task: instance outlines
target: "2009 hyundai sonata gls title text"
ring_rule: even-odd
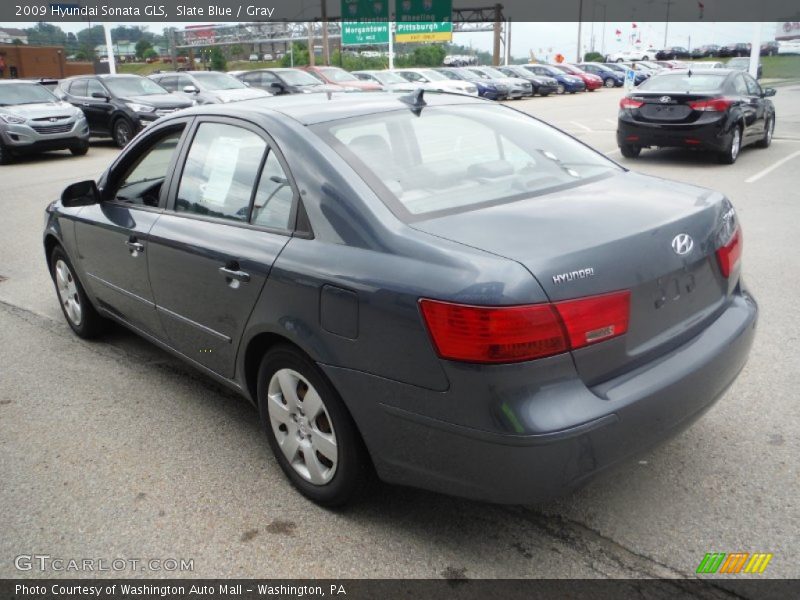
[[[334,506],[350,499],[373,468],[382,480],[498,502],[532,502],[558,493],[687,426],[723,393],[744,365],[754,336],[757,306],[740,279],[742,236],[732,204],[720,193],[629,172],[579,142],[521,112],[473,98],[417,91],[405,96],[364,94],[294,96],[195,108],[161,119],[137,137],[98,180],[72,184],[49,208],[44,240],[48,263],[68,323],[79,336],[97,335],[106,319],[117,320],[257,403],[272,449],[286,475],[302,493],[320,503]]]

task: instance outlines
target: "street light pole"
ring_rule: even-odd
[[[582,25],[582,16],[583,0],[579,0],[578,28],[577,53],[577,62],[582,62],[581,49]]]

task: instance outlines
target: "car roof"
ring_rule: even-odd
[[[260,114],[278,113],[304,125],[308,125],[360,116],[383,113],[412,108],[401,100],[404,94],[392,93],[379,94],[366,92],[336,93],[283,96],[275,96],[220,105],[207,105],[181,111],[181,115],[191,114],[238,115],[245,118]],[[487,101],[475,97],[459,94],[430,91],[425,90],[423,98],[427,106],[468,105],[472,104],[485,105]]]

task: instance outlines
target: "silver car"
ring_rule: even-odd
[[[257,88],[252,88],[230,74],[214,71],[187,71],[185,72],[168,72],[149,75],[151,79],[169,91],[196,101],[198,105],[224,103],[268,97],[272,94]]]
[[[10,80],[12,81],[0,81],[0,164],[9,164],[16,155],[52,150],[60,150],[69,149],[73,155],[85,155],[89,148],[89,127],[82,111],[61,100],[39,83],[30,81]]]

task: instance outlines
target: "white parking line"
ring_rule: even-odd
[[[592,132],[592,129],[578,122],[574,121],[570,121],[568,122],[582,129],[587,132]]]
[[[800,151],[796,151],[780,160],[769,167],[757,173],[745,180],[745,183],[752,183],[760,179],[790,160],[800,155]]]

